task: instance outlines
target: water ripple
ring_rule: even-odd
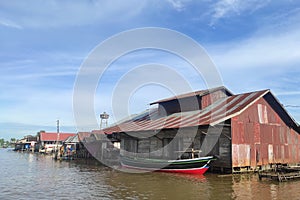
[[[0,167],[1,174],[0,189],[0,200],[13,199],[71,199],[120,199],[136,200],[142,199],[146,200],[151,199],[220,199],[224,200],[231,199],[283,199],[287,197],[290,199],[299,199],[300,193],[299,189],[300,185],[300,181],[295,181],[284,183],[280,183],[265,181],[259,181],[256,175],[220,176],[208,173],[203,176],[192,176],[161,173],[131,174],[121,172],[105,167],[94,161],[80,160],[82,161],[61,162],[53,160],[51,156],[28,153],[21,153],[0,149],[0,156],[1,160]]]

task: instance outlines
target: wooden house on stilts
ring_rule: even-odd
[[[285,164],[290,165],[300,163],[300,131],[299,126],[295,120],[291,117],[270,90],[265,90],[239,94],[235,95],[224,87],[213,88],[185,94],[151,103],[158,106],[121,123],[105,129],[101,131],[106,134],[110,134],[117,140],[121,142],[121,156],[125,156],[164,159],[172,159],[198,157],[212,155],[218,158],[211,163],[211,169],[215,171],[227,172],[231,173],[245,171],[254,171],[260,169],[266,169],[270,168],[276,164]]]

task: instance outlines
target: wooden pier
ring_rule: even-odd
[[[281,182],[292,180],[300,179],[300,171],[290,172],[275,171],[271,171],[269,172],[260,172],[258,173],[259,177],[260,180],[265,179],[263,178],[276,181]]]

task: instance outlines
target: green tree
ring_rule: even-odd
[[[15,143],[16,142],[16,138],[11,138],[10,141],[10,143]]]
[[[5,141],[2,137],[0,140],[0,147],[2,147],[4,145]]]

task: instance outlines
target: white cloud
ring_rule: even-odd
[[[44,78],[49,77],[76,76],[76,75],[78,71],[78,67],[76,66],[65,65],[59,66],[41,67],[37,66],[37,64],[32,66],[17,66],[11,67],[7,65],[1,64],[1,65],[6,67],[4,67],[0,69],[2,84],[8,84],[8,86],[10,82],[24,84],[25,81],[27,83],[38,80],[42,81]],[[0,85],[1,87],[1,82]]]
[[[276,95],[281,96],[291,96],[300,95],[300,91],[296,90],[298,91],[284,91],[276,92]],[[298,102],[300,101],[296,101]],[[298,104],[300,103],[296,103]]]
[[[1,110],[4,114],[0,117],[1,121],[21,121],[25,123],[45,124],[46,122],[53,121],[58,117],[67,124],[72,124],[72,92],[73,80],[85,53],[80,52],[80,56],[74,56],[74,52],[66,54],[60,52],[47,54],[39,51],[37,56],[23,55],[24,60],[11,59],[11,61],[3,60],[0,64],[0,74],[1,79],[0,90],[5,92],[0,93]],[[300,26],[295,26],[295,22],[300,18],[295,16],[293,21],[288,17],[299,12],[292,12],[276,19],[276,23],[262,19],[262,24],[274,24],[257,33],[250,33],[252,37],[232,42],[226,42],[207,48],[219,68],[231,75],[238,71],[245,74],[224,80],[237,87],[232,89],[241,88],[249,91],[258,86],[269,87],[265,83],[273,80],[263,80],[261,73],[268,74],[277,69],[282,72],[286,70],[285,66],[294,66],[300,63]],[[56,0],[44,1],[31,0],[27,1],[15,1],[0,1],[0,26],[9,27],[18,29],[23,28],[25,33],[27,27],[34,28],[60,27],[73,26],[78,26],[79,34],[89,23],[102,30],[113,30],[117,26],[110,22],[118,21],[118,27],[148,26],[148,24],[131,21],[134,17],[142,18],[149,15],[138,15],[151,8],[154,14],[154,8],[162,8],[156,4],[161,2],[150,3],[151,7],[146,7],[150,2],[137,0],[129,1],[60,1]],[[147,57],[146,53],[140,55],[141,63],[135,54],[114,64],[114,68],[110,68],[106,90],[102,93],[96,93],[95,104],[96,115],[104,111],[111,113],[111,91],[113,91],[113,85],[122,74],[127,72],[130,67],[151,62],[155,62],[172,66],[189,81],[194,89],[203,89],[203,80],[183,61],[172,56],[154,54]],[[191,11],[187,9],[192,7],[198,11],[190,15],[202,15],[205,8],[209,8],[206,15],[201,17],[207,19],[213,24],[224,18],[228,18],[250,13],[267,6],[270,1],[246,0],[221,0],[217,1],[205,0],[200,2],[189,0],[168,0],[162,6],[174,9],[178,11]],[[132,112],[142,111],[150,101],[169,96],[165,90],[153,94],[153,89],[145,87],[133,94],[129,102],[133,104]],[[287,29],[277,31],[277,27],[279,22],[283,22],[293,24]],[[272,12],[272,15],[262,15],[271,18],[276,17],[276,13]],[[198,28],[198,24],[187,24],[187,26]],[[134,77],[140,78],[144,76],[136,73]],[[288,90],[286,94],[282,93],[284,97],[295,88]],[[53,44],[54,48],[58,51],[59,45]],[[177,23],[175,16],[170,23]],[[104,27],[102,23],[107,23],[110,27]],[[87,30],[91,35],[95,29]],[[131,22],[130,26],[122,23]],[[117,106],[124,107],[122,102]],[[191,36],[199,37],[191,32]],[[169,13],[162,13],[163,17]],[[260,84],[258,80],[266,82]],[[249,84],[251,80],[255,84]],[[40,82],[45,85],[39,86]],[[277,89],[276,91],[285,91]]]
[[[271,32],[261,35],[256,35],[248,39],[242,41],[231,43],[227,43],[217,46],[212,47],[212,57],[217,64],[221,68],[231,69],[246,68],[272,68],[295,65],[296,64],[300,64],[300,28],[294,27],[296,29],[277,33]]]
[[[23,27],[17,24],[16,23],[6,19],[0,19],[0,25],[12,28],[20,29],[24,28]]]
[[[49,77],[74,76],[77,74],[79,66],[84,59],[83,55],[79,56],[79,53],[75,52],[70,53],[56,52],[58,51],[47,52],[39,51],[41,52],[29,54],[19,55],[19,57],[12,59],[4,60],[0,61],[0,76],[2,81],[0,85],[7,81],[7,83],[13,81],[14,83],[24,81],[31,81],[31,79],[35,79]]]
[[[167,2],[169,2],[172,6],[172,7],[178,11],[180,11],[184,10],[185,6],[185,3],[189,2],[191,0],[167,0]]]
[[[125,20],[134,16],[140,12],[143,7],[144,9],[145,2],[137,0],[123,1],[124,0],[111,1],[107,0],[97,1],[62,1],[56,0],[42,1],[31,0],[27,1],[0,1],[0,7],[4,9],[0,14],[0,18],[4,18],[9,19],[10,22],[14,21],[15,23],[2,23],[2,24],[18,27],[50,27],[75,26],[91,24],[95,22],[102,23],[109,23],[115,20],[119,21],[121,20]]]
[[[270,17],[264,19],[261,23],[265,24],[266,26],[251,34],[251,36],[243,39],[235,39],[235,40],[212,45],[207,47],[209,53],[219,69],[226,85],[235,92],[245,92],[269,88],[279,97],[281,102],[285,104],[296,104],[299,100],[299,92],[298,87],[300,80],[297,75],[299,73],[300,57],[300,23],[295,19],[299,19],[300,14],[299,10],[294,10],[287,15],[279,16],[274,13],[275,21]],[[292,113],[299,120],[299,115]]]
[[[37,131],[44,130],[48,132],[56,132],[56,118],[55,120],[49,121],[46,125],[44,124],[35,124],[15,123],[6,123],[0,122],[0,138],[4,138],[5,140],[9,140],[12,138],[22,139],[25,135],[36,135]],[[64,124],[64,121],[61,121],[60,132],[76,133],[76,129],[72,126],[68,126]]]
[[[212,19],[210,25],[213,25],[220,19],[233,16],[238,15],[245,12],[253,12],[267,5],[270,1],[270,0],[263,1],[257,0],[220,0],[213,4],[212,5],[210,11],[209,9],[209,13],[212,17]]]
[[[31,123],[38,124],[49,125],[48,122],[50,121],[54,121],[61,118],[65,125],[73,125],[72,102],[72,90],[64,90],[46,89],[44,90],[35,88],[31,89],[27,87],[23,87],[19,88],[16,88],[12,91],[8,91],[4,94],[4,98],[6,98],[11,102],[7,103],[3,102],[3,99],[0,95],[1,107],[2,112],[6,115],[0,115],[0,122],[19,122],[31,124]]]

